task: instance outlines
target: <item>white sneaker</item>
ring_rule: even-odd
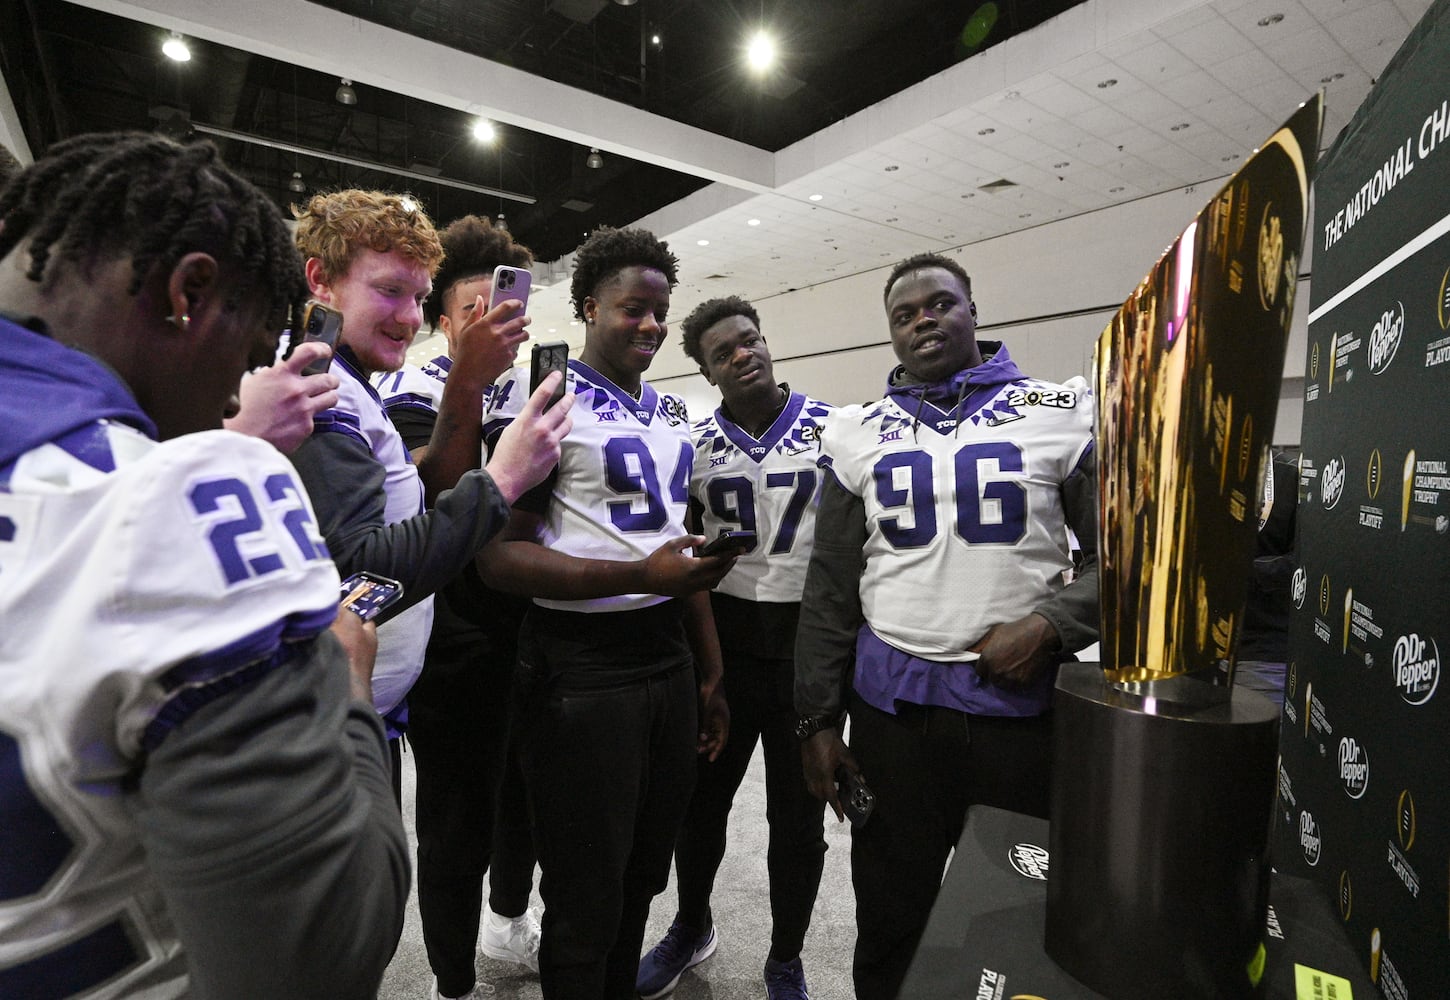
[[[479,947],[483,954],[492,959],[524,965],[534,972],[538,972],[538,955],[541,937],[541,930],[537,918],[528,910],[521,916],[514,918],[502,917],[486,907],[479,940]]]
[[[495,996],[495,991],[492,985],[480,982],[476,983],[472,990],[460,997],[454,998],[444,997],[438,989],[437,981],[435,977],[430,997],[434,1000],[483,1000],[483,998]]]

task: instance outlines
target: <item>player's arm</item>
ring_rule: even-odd
[[[803,591],[795,652],[795,708],[800,717],[818,720],[822,727],[802,743],[801,751],[807,785],[812,794],[830,804],[840,820],[844,818],[836,791],[835,772],[841,766],[856,774],[860,770],[842,739],[840,726],[858,632],[863,620],[858,586],[865,565],[864,550],[867,534],[864,504],[860,498],[847,491],[827,468],[816,518],[815,537]]]
[[[126,797],[146,858],[186,952],[195,994],[218,998],[375,995],[401,929],[409,882],[408,846],[391,790],[383,730],[370,702],[350,696],[347,658],[335,637],[328,631],[299,651],[301,662],[287,663],[200,708],[166,736],[139,767],[134,788]]]
[[[688,640],[691,645],[699,691],[699,728],[697,750],[712,762],[716,760],[728,740],[730,716],[722,686],[723,662],[708,592],[700,591],[684,597],[684,623]]]
[[[507,521],[507,503],[490,477],[478,471],[465,476],[456,488],[441,495],[433,509],[394,524],[385,523],[384,469],[361,440],[339,433],[318,433],[291,456],[316,510],[318,526],[341,576],[365,569],[401,581],[405,597],[383,614],[384,621],[426,597],[454,577],[465,564]]]
[[[452,365],[445,383],[433,431],[422,458],[418,460],[419,473],[424,483],[426,503],[432,504],[437,494],[453,487],[464,473],[480,466],[483,452],[483,398],[488,387],[513,364],[518,345],[527,339],[527,317],[513,316],[510,302],[502,302],[492,310],[485,311],[484,297],[478,296],[469,320],[460,329],[455,342]]]
[[[1023,688],[1033,683],[1060,658],[1063,651],[1074,652],[1098,640],[1097,482],[1095,457],[1090,445],[1060,489],[1066,522],[1082,545],[1083,565],[1071,584],[1042,602],[1033,612],[1017,620],[992,627],[979,645],[980,657],[973,666],[985,680],[1009,688]]]
[[[664,543],[646,558],[633,560],[606,560],[572,556],[542,544],[543,515],[516,505],[509,515],[508,526],[478,555],[477,568],[484,583],[493,589],[513,594],[557,600],[580,600],[639,593],[678,597],[712,589],[732,568],[737,554],[696,558],[687,550],[704,542],[703,536],[682,536]]]

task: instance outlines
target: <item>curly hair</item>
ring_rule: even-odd
[[[709,299],[695,307],[682,323],[682,348],[687,355],[703,368],[706,364],[700,348],[700,339],[703,333],[722,320],[737,315],[748,317],[758,330],[761,324],[757,311],[749,301],[737,296]]]
[[[434,292],[424,304],[424,315],[431,327],[436,328],[447,307],[446,299],[458,283],[492,274],[499,264],[529,269],[534,260],[530,248],[514,242],[508,230],[495,228],[488,218],[470,214],[454,221],[440,232],[444,257],[442,265],[434,276]]]
[[[668,245],[646,230],[635,228],[618,229],[610,227],[600,227],[591,234],[575,253],[575,268],[570,288],[575,314],[578,319],[584,320],[584,300],[595,295],[600,286],[626,268],[632,266],[643,266],[658,270],[664,274],[671,289],[677,284],[677,258],[670,251]]]
[[[437,271],[445,255],[436,228],[413,196],[355,189],[313,195],[304,207],[292,206],[292,212],[297,221],[295,240],[304,257],[320,259],[326,280],[336,281],[346,274],[358,251],[367,248],[382,254],[397,250],[404,257],[425,266],[431,275]]]
[[[939,268],[950,272],[961,280],[969,300],[972,294],[970,277],[956,260],[935,253],[921,253],[910,257],[897,264],[892,270],[887,280],[883,293],[883,302],[887,300],[894,284],[904,275],[913,271],[929,268]]]
[[[28,239],[28,278],[44,285],[55,276],[51,262],[79,264],[100,253],[130,256],[133,264],[129,293],[135,295],[153,268],[168,269],[189,252],[203,252],[235,265],[249,278],[255,292],[269,296],[269,324],[281,328],[290,310],[306,299],[307,287],[298,252],[277,207],[254,186],[228,169],[210,141],[181,145],[153,133],[123,132],[80,135],[53,145],[42,159],[15,175],[0,191],[0,258]]]

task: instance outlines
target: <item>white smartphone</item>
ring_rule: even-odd
[[[519,300],[523,305],[513,315],[523,315],[527,310],[527,305],[531,284],[531,273],[528,269],[498,264],[493,274],[491,289],[488,305],[490,311],[500,303],[509,300]]]

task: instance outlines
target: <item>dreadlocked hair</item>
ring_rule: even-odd
[[[292,212],[297,221],[296,242],[305,258],[319,258],[326,280],[335,281],[345,276],[359,250],[370,249],[379,253],[399,252],[403,257],[426,267],[431,278],[445,256],[435,227],[417,199],[411,196],[355,189],[313,195],[304,207],[292,206]]]
[[[210,141],[183,145],[149,132],[84,134],[53,145],[42,159],[14,176],[0,192],[0,258],[27,240],[28,279],[44,284],[55,275],[51,262],[82,264],[98,252],[126,254],[132,258],[132,278],[128,290],[134,296],[153,268],[168,269],[189,252],[204,252],[234,265],[251,278],[251,292],[270,296],[269,323],[278,328],[285,323],[289,310],[306,299],[307,287],[299,256],[278,209],[259,190],[226,167]]]
[[[575,267],[570,289],[576,317],[584,320],[584,300],[595,295],[598,288],[627,267],[640,266],[660,270],[672,289],[677,283],[677,258],[670,251],[668,245],[646,230],[635,228],[618,229],[609,227],[595,229],[575,253]]]
[[[684,352],[700,366],[705,367],[705,362],[700,346],[700,339],[705,332],[724,319],[737,315],[747,317],[759,331],[760,319],[755,307],[748,301],[738,296],[729,296],[707,300],[695,307],[682,323],[682,345]]]
[[[528,269],[534,261],[531,250],[513,240],[508,230],[496,228],[487,217],[468,215],[453,221],[439,233],[444,254],[443,262],[434,278],[435,294],[429,296],[424,305],[425,318],[435,329],[447,307],[446,301],[457,283],[490,275],[498,265],[506,265]]]
[[[961,265],[955,259],[934,253],[921,253],[908,258],[897,264],[890,273],[883,292],[883,301],[888,298],[892,287],[904,275],[913,271],[934,268],[946,270],[960,279],[969,299],[971,295],[971,279]]]

